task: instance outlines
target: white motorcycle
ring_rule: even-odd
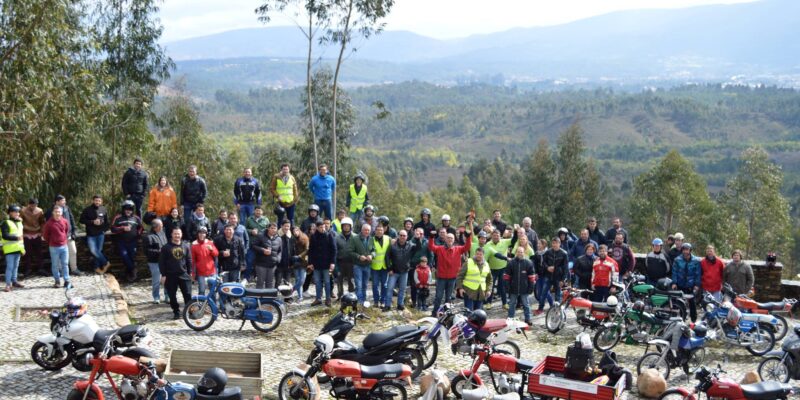
[[[111,330],[100,330],[93,317],[87,313],[88,305],[79,297],[73,297],[71,288],[65,290],[67,301],[61,310],[53,310],[50,314],[50,333],[38,337],[31,350],[31,357],[36,364],[45,369],[53,371],[59,370],[72,363],[73,367],[86,373],[92,369],[88,361],[91,357],[102,350],[105,342],[110,336],[115,335],[112,345],[112,355],[120,355],[138,360],[141,356],[155,358],[154,354],[144,347],[150,346],[151,338],[148,329],[139,325],[128,325],[119,329]]]

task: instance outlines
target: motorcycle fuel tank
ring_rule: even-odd
[[[242,297],[245,293],[245,288],[239,283],[232,282],[228,283],[221,284],[221,292],[226,295],[234,297]]]
[[[84,314],[84,315],[76,319],[71,320],[66,327],[61,329],[61,335],[79,343],[90,343],[93,341],[95,333],[99,330],[99,327],[93,318],[88,314]]]
[[[360,378],[361,372],[360,364],[358,362],[338,359],[332,359],[325,363],[322,369],[328,376],[346,378]]]

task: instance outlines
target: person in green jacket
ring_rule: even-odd
[[[263,214],[263,210],[260,206],[256,206],[254,210],[254,214],[247,218],[245,222],[245,226],[248,236],[248,242],[252,243],[254,239],[263,233],[266,229],[270,222]],[[247,267],[245,271],[242,275],[243,280],[250,280],[254,270],[255,253],[248,247],[246,257],[246,263]]]
[[[509,249],[513,246],[514,242],[511,238],[503,239],[501,237],[502,232],[498,230],[494,230],[491,236],[491,240],[484,245],[484,251],[488,253],[486,259],[489,264],[493,281],[493,286],[497,288],[497,293],[501,300],[503,307],[507,309],[507,301],[506,286],[502,279],[506,267],[507,261],[493,256],[496,254],[500,254],[507,257]],[[487,300],[487,304],[492,302],[494,298],[494,293],[492,293]]]
[[[368,224],[362,224],[359,237],[348,240],[349,250],[355,258],[353,270],[357,296],[359,304],[363,306],[366,299],[366,288],[369,282],[372,261],[375,255],[374,246],[374,242],[371,235],[372,227]]]

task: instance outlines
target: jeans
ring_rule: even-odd
[[[159,294],[161,286],[160,280],[161,276],[159,267],[158,263],[150,263],[149,261],[148,265],[152,278],[152,296],[154,301],[160,301],[160,294]],[[165,300],[168,296],[167,295],[166,286],[164,290],[165,296]]]
[[[299,268],[294,268],[295,283],[294,284],[294,290],[297,294],[299,301],[303,299],[303,287],[302,287],[306,277],[306,267],[301,267]]]
[[[216,279],[217,275],[215,273],[214,275],[206,276],[197,276],[198,291],[199,295],[203,295],[206,294],[206,289],[208,288],[208,284],[207,280],[210,279]]]
[[[70,271],[77,271],[77,250],[76,243],[74,239],[69,239],[67,243],[69,256],[69,265]]]
[[[330,272],[328,268],[323,268],[321,269],[314,269],[313,273],[314,281],[316,288],[316,300],[321,301],[324,288],[326,302],[331,300],[331,289]]]
[[[482,309],[483,305],[483,300],[473,300],[466,295],[464,297],[464,304],[467,309],[471,311],[475,310]]]
[[[364,266],[356,265],[354,267],[354,277],[356,289],[356,293],[359,303],[362,304],[366,301],[366,296],[367,286],[369,282],[371,270],[371,266],[367,265]]]
[[[22,255],[19,251],[15,253],[7,254],[5,256],[6,265],[5,276],[5,280],[6,286],[10,286],[11,284],[17,282],[17,278],[19,266]]]
[[[184,305],[188,304],[191,300],[191,280],[187,279],[182,279],[178,276],[171,276],[167,275],[165,281],[165,288],[170,301],[170,305],[174,314],[178,314],[180,309],[177,298],[177,292],[179,288],[180,290],[184,301]]]
[[[506,287],[506,283],[503,279],[505,268],[500,269],[491,270],[493,281],[493,287],[497,288],[497,293],[500,298],[503,305],[507,303]],[[491,294],[487,302],[491,303],[494,299],[494,294]]]
[[[133,201],[133,202],[135,206],[135,214],[141,218],[142,216],[142,206],[144,198],[144,194],[132,194],[129,196],[129,200]]]
[[[425,311],[428,309],[427,302],[428,294],[424,293],[422,289],[421,288],[417,288],[416,292],[416,308],[421,311]],[[412,286],[412,288],[416,288],[415,286]]]
[[[117,243],[118,250],[121,258],[126,267],[126,273],[132,273],[135,269],[135,257],[137,249],[137,241],[129,241],[119,240]]]
[[[443,299],[446,303],[450,298],[454,290],[456,280],[455,278],[447,279],[439,278],[436,282],[436,291],[433,306],[433,316],[437,316],[435,314],[441,304]]]
[[[696,302],[695,298],[687,300],[688,304],[687,303],[690,318],[692,322],[696,322],[697,318],[697,309]],[[686,294],[694,294],[694,290],[690,287],[691,288],[678,288]]]
[[[60,279],[63,278],[65,282],[69,282],[68,247],[66,244],[59,247],[49,247],[49,249],[51,260],[51,272],[56,283],[60,283]]]
[[[227,271],[223,271],[227,274],[223,275],[223,279],[224,283],[234,282],[238,282],[240,279],[240,269],[237,268],[237,269]]]
[[[508,300],[509,307],[508,314],[508,318],[514,318],[515,314],[515,311],[518,300],[522,305],[524,316],[524,320],[527,322],[531,320],[531,311],[529,298],[528,294],[510,294]]]
[[[276,221],[279,225],[279,227],[282,223],[284,219],[289,220],[292,226],[294,226],[294,222],[295,214],[296,204],[294,204],[288,207],[284,207],[285,213],[282,213],[276,216],[277,217],[277,221]]]
[[[29,238],[24,236],[24,246],[26,250],[26,253],[22,260],[23,264],[23,270],[26,275],[43,271],[43,266],[42,247],[44,243],[41,237]]]
[[[257,265],[255,268],[257,285],[257,289],[262,289],[266,288],[270,289],[275,287],[275,266],[270,267]]]
[[[387,292],[386,300],[384,304],[386,308],[391,308],[391,303],[392,295],[395,284],[398,287],[397,304],[398,309],[404,305],[404,294],[408,281],[408,277],[409,271],[401,273],[394,273],[388,276],[388,280],[386,294]]]
[[[537,291],[539,294],[539,306],[538,310],[543,310],[545,299],[548,303],[550,307],[553,305],[553,298],[550,293],[550,289],[552,286],[549,278],[545,277],[540,277],[536,283],[537,287]]]
[[[255,253],[252,249],[248,248],[245,256],[246,268],[242,275],[244,279],[250,280],[253,274],[254,268]]]
[[[333,220],[332,207],[331,200],[327,199],[315,199],[313,203],[320,207],[320,218],[324,214],[325,218]]]
[[[190,217],[194,210],[195,204],[193,203],[185,202],[182,204],[184,212],[183,216],[184,220],[184,221],[188,223]],[[245,219],[241,222],[244,223]],[[188,238],[184,238],[185,241]]]
[[[391,304],[391,294],[387,295],[387,286],[388,272],[385,268],[380,270],[373,270],[371,274],[372,274],[372,281],[373,301],[375,305],[384,304],[386,301],[387,296]]]
[[[108,261],[102,252],[103,249],[105,234],[94,236],[86,236],[86,241],[90,252],[94,258],[95,269],[100,268],[106,265]]]
[[[610,291],[610,287],[606,287],[596,286],[593,293],[592,300],[596,302],[605,302],[608,297]]]
[[[239,204],[239,219],[242,223],[246,222],[248,217],[252,216],[254,213],[255,205],[253,204]]]

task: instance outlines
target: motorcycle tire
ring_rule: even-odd
[[[73,356],[68,350],[64,353],[60,359],[48,361],[43,358],[43,354],[46,349],[46,344],[42,342],[38,341],[31,347],[31,357],[34,362],[42,368],[49,371],[57,371],[62,369],[72,362]]]
[[[519,359],[521,355],[521,351],[519,345],[513,341],[509,340],[503,343],[499,343],[493,346],[495,350],[499,353],[504,354],[511,355],[515,358]]]
[[[92,366],[81,359],[84,357],[73,357],[72,361],[71,362],[73,368],[81,372],[88,372],[92,370]]]
[[[777,319],[778,323],[772,326],[775,328],[774,333],[776,342],[782,340],[787,334],[790,326],[788,322],[784,316],[775,314],[771,314],[771,316]]]
[[[747,351],[756,356],[762,356],[764,355],[773,349],[776,341],[775,336],[772,329],[764,324],[759,323],[757,326],[757,334],[760,336],[766,336],[766,341],[768,342],[768,346],[760,350],[754,350],[752,345],[746,347]]]
[[[198,331],[202,331],[212,326],[216,319],[216,316],[211,312],[211,308],[206,302],[198,300],[193,300],[184,306],[183,313],[183,319],[186,325],[193,330]],[[199,312],[203,313],[203,316],[206,316],[206,312],[208,313],[209,319],[207,323],[200,323],[200,318],[193,318],[194,315],[190,315],[190,312],[195,314]],[[192,323],[193,320],[197,323]]]
[[[281,379],[278,388],[278,400],[310,400],[316,398],[319,392],[319,387],[299,373],[293,371],[285,374]],[[301,391],[295,395],[290,392],[296,384],[303,385],[297,389]]]
[[[557,333],[562,327],[564,323],[564,314],[560,306],[555,304],[549,308],[545,316],[545,325],[547,330],[551,333]]]
[[[641,375],[644,370],[653,368],[660,372],[664,378],[664,379],[668,381],[670,373],[670,368],[669,364],[666,359],[662,358],[660,353],[651,352],[643,355],[639,360],[637,364],[637,376]],[[644,362],[646,361],[651,361],[648,363]],[[659,366],[660,363],[660,368],[655,368]]]
[[[688,398],[692,398],[691,396],[687,397],[679,388],[673,388],[666,391],[659,396],[657,400],[684,400]]]
[[[408,348],[400,351],[409,353],[411,357],[411,361],[408,365],[410,366],[412,371],[411,376],[412,380],[418,378],[422,373],[424,369],[425,362],[421,351],[417,349],[413,348]]]
[[[601,353],[605,351],[613,349],[620,341],[621,337],[621,327],[615,324],[611,327],[603,325],[598,329],[593,338],[593,344],[595,349]],[[601,345],[601,340],[607,340]]]
[[[673,311],[677,310],[678,315],[677,316],[681,317],[684,322],[687,318],[687,308],[685,304],[683,303],[678,302],[674,304],[673,305]]]
[[[273,319],[270,324],[263,324],[255,320],[251,320],[251,325],[257,330],[264,333],[268,333],[278,328],[282,320],[283,313],[280,306],[278,304],[269,302],[265,302],[260,305],[259,310],[266,311],[272,313]]]
[[[66,400],[84,400],[84,391],[79,390],[74,388],[67,394]],[[98,400],[98,396],[94,391],[90,391],[86,397],[87,400]]]
[[[759,376],[762,381],[777,381],[783,383],[788,383],[790,379],[790,375],[788,367],[783,361],[781,357],[775,356],[765,357],[759,365],[757,371]]]
[[[427,369],[433,366],[438,356],[439,349],[438,342],[440,334],[435,337],[430,338],[420,346],[423,357],[425,361],[423,369]]]
[[[396,381],[384,380],[379,382],[369,391],[367,396],[369,400],[407,400],[407,393],[405,388]]]
[[[466,376],[462,374],[458,374],[451,382],[451,392],[457,399],[461,399],[463,391],[465,388],[469,390],[475,389],[480,386],[477,381],[472,375]]]

